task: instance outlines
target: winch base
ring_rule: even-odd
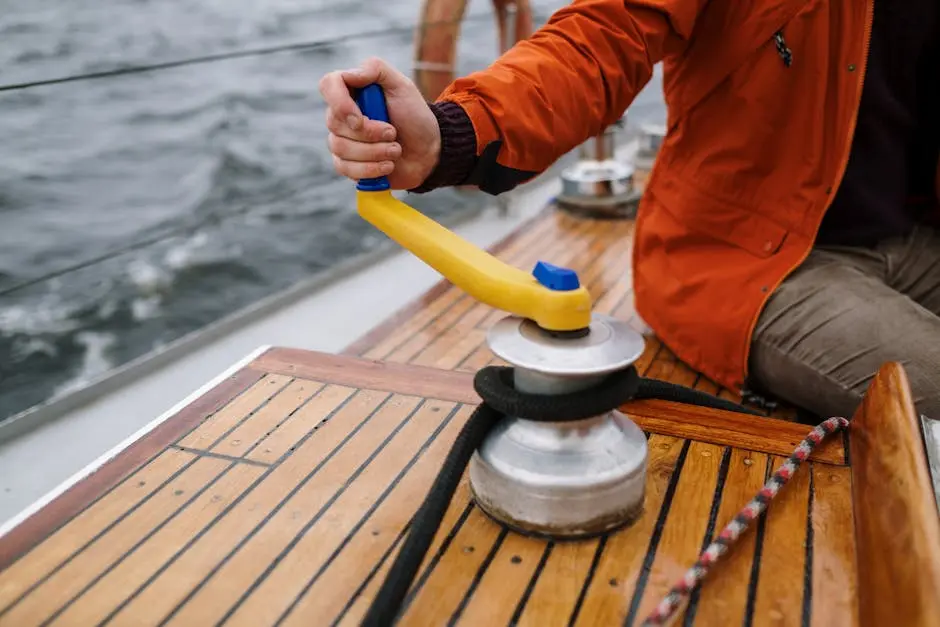
[[[524,534],[570,540],[595,536],[631,524],[643,510],[647,458],[647,441],[643,431],[619,411],[613,411],[587,420],[562,423],[544,423],[515,418],[506,419],[498,425],[471,459],[469,467],[470,489],[475,501],[482,510],[498,522]]]

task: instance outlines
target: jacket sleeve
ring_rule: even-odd
[[[530,38],[517,44],[488,68],[454,81],[431,106],[441,126],[442,152],[438,167],[421,187],[411,191],[421,192],[447,185],[471,184],[496,195],[528,180],[549,167],[553,162],[617,120],[649,81],[655,64],[670,54],[680,51],[691,36],[697,18],[707,0],[578,0],[558,11]]]

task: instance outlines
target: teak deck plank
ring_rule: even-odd
[[[720,481],[722,449],[714,445],[687,441],[677,463],[673,476],[675,491],[668,494],[659,512],[659,518],[646,550],[644,565],[651,564],[648,576],[639,578],[634,588],[627,615],[629,622],[640,620],[649,613],[696,558],[708,540],[715,534],[711,515],[715,487]]]
[[[395,557],[411,518],[459,430],[476,404],[470,374],[285,349],[270,349],[245,368],[258,376],[240,378],[244,390],[225,407],[204,409],[200,420],[181,414],[191,431],[177,432],[132,473],[41,543],[4,546],[5,554],[21,556],[0,574],[0,625],[67,624],[284,624],[358,624]],[[645,511],[632,526],[595,540],[555,543],[519,536],[491,520],[471,502],[465,476],[408,598],[401,624],[633,624],[650,610],[705,545],[753,494],[782,459],[775,451],[751,451],[733,445],[656,431],[652,431]],[[865,616],[856,609],[861,590],[856,571],[851,468],[838,458],[807,463],[684,609],[691,624],[862,624]],[[179,449],[179,444],[211,424],[213,442],[227,442],[213,417],[224,413],[228,433],[254,433],[258,451],[283,428],[292,432],[277,448],[286,452],[260,463],[245,446],[224,458],[211,447]],[[652,342],[639,367],[689,377],[660,358],[662,348]],[[732,425],[739,416],[716,411],[705,419],[720,432],[725,419]],[[699,420],[664,402],[659,408],[679,421]],[[707,390],[710,383],[699,379],[694,385]],[[132,448],[121,455],[140,457]],[[258,419],[265,429],[248,426]]]
[[[757,535],[756,531],[741,538],[735,551],[730,552],[723,561],[715,567],[715,573],[721,575],[706,580],[698,593],[690,601],[688,612],[694,612],[696,620],[702,625],[744,625],[744,619],[748,612],[749,585],[753,569]],[[715,533],[720,532],[736,515],[744,503],[760,490],[768,475],[769,457],[738,449],[731,449],[723,485],[720,489],[720,503],[716,518]],[[828,626],[828,622],[814,623]]]
[[[806,569],[807,559],[813,550],[812,544],[807,541],[807,529],[810,519],[809,504],[811,471],[805,467],[802,472],[797,473],[787,486],[769,506],[765,514],[758,523],[756,532],[760,542],[760,566],[756,573],[756,593],[754,614],[768,617],[769,622],[776,624],[798,624],[796,617],[810,611],[812,600],[812,586],[806,586]],[[784,462],[784,458],[772,457],[771,461],[772,471]],[[829,602],[824,597],[816,602]],[[793,611],[800,608],[799,613]]]
[[[846,575],[857,572],[854,538],[854,514],[852,502],[850,469],[830,466],[812,465],[812,523],[813,559],[812,568],[813,584],[812,593],[815,598],[822,598],[825,587],[822,582],[832,582],[827,603],[813,603],[811,623],[835,627],[858,624],[857,589],[856,577]]]
[[[354,355],[337,356],[283,348],[270,349],[139,440],[0,539],[0,626],[96,624],[121,625],[355,625],[360,621],[398,553],[411,520],[457,434],[478,402],[470,372],[497,361],[485,346],[485,328],[500,316],[441,282],[413,308],[351,347]],[[521,536],[492,521],[472,502],[465,473],[407,599],[402,625],[632,625],[642,619],[709,542],[763,484],[809,429],[791,422],[655,401],[642,401],[623,407],[650,436],[645,508],[633,525],[596,539],[557,543]],[[820,447],[684,606],[675,624],[927,625],[940,613],[940,531],[909,398],[894,393],[905,384],[900,367],[887,366],[875,381],[848,439],[834,438]],[[630,222],[585,222],[560,213],[545,213],[497,248],[502,257],[523,268],[541,258],[575,267],[602,310],[644,328],[633,312],[628,274]],[[636,366],[641,373],[734,398],[687,367],[653,336]]]
[[[577,625],[614,624],[629,612],[633,595],[637,588],[637,582],[647,561],[647,554],[651,538],[661,526],[660,515],[667,500],[670,507],[675,487],[673,480],[677,469],[687,455],[686,441],[666,436],[652,435],[649,441],[649,451],[647,492],[643,513],[637,522],[629,528],[608,538],[603,546],[583,604],[578,612]]]

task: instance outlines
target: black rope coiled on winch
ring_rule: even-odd
[[[513,387],[513,368],[490,366],[478,371],[474,378],[474,388],[483,401],[476,409],[460,432],[427,496],[415,515],[409,532],[397,557],[362,622],[365,627],[391,626],[397,618],[406,595],[437,531],[458,484],[473,454],[497,422],[507,416],[514,416],[534,421],[547,422],[575,421],[589,418],[617,408],[631,400],[658,399],[756,415],[762,414],[741,405],[686,387],[663,381],[641,377],[633,367],[610,374],[601,384],[582,391],[560,395],[539,395],[520,392]]]

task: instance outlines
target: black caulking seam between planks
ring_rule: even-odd
[[[307,379],[300,379],[298,380],[308,381],[319,386],[312,394],[298,405],[295,409],[290,412],[272,428],[269,430],[245,451],[240,457],[246,459],[254,451],[273,433],[293,417],[296,413],[300,411],[315,399],[321,396],[322,393],[329,388],[332,384],[326,382]]]
[[[569,627],[573,627],[576,622],[589,589],[594,579],[601,558],[606,546],[609,536],[605,534],[599,541],[587,573],[569,617],[568,623]]]
[[[169,444],[177,444],[204,425],[208,421],[246,395],[257,386],[273,375],[267,372],[262,372],[260,377],[251,384],[246,386],[230,399],[215,410],[210,412],[200,420],[190,429],[178,437]],[[265,403],[278,393],[284,386],[273,392],[262,402]],[[213,390],[209,390],[206,394],[210,394]],[[285,385],[289,385],[289,380]]]
[[[241,502],[259,485],[277,469],[272,466],[260,476],[202,529],[182,547],[162,566],[155,572],[129,596],[114,608],[111,613],[101,623],[107,623],[159,577],[189,549],[196,543]],[[375,414],[382,405],[380,404],[371,412],[325,456],[309,474],[295,486],[284,500],[288,499],[332,458]],[[295,446],[300,446],[312,436],[315,430],[311,429]],[[337,412],[356,395],[352,394],[333,411]],[[207,577],[211,577],[222,565],[217,565]],[[195,594],[196,590],[192,590],[183,602]],[[267,521],[266,517],[259,525]],[[198,586],[204,585],[205,579]],[[169,620],[169,615],[164,621]]]
[[[461,293],[453,301],[415,330],[411,334],[404,337],[385,353],[375,359],[381,361],[388,360],[391,355],[401,348],[429,326],[436,322],[459,302],[468,297],[467,293]],[[363,351],[357,354],[358,357],[362,357],[369,351],[377,347],[378,344],[392,336],[392,335],[398,328],[390,330],[385,336],[378,339],[373,346],[365,347]],[[403,307],[403,311],[407,311],[414,307],[414,302],[410,302]],[[460,289],[452,285],[440,295],[441,296],[450,290],[458,290]],[[392,320],[397,315],[397,311],[391,318]]]
[[[674,469],[669,481],[649,543],[648,547],[634,590],[627,615],[623,623],[625,627],[630,627],[636,618],[643,595],[652,567],[665,524],[685,461],[687,456],[691,441],[685,440],[676,461]]]
[[[359,477],[374,460],[426,404],[428,399],[422,398],[407,415],[385,438],[353,472],[324,504],[319,509],[309,521],[303,525],[286,546],[278,554],[274,559],[243,593],[233,606],[229,608],[220,620],[219,624],[223,623],[231,617],[295,547],[307,533]]]
[[[293,377],[289,377],[287,382],[270,395],[258,405],[250,410],[246,415],[242,417],[232,426],[205,448],[205,450],[210,450],[216,447],[237,429],[254,417],[258,412],[267,407],[270,403],[290,386],[299,379]],[[174,444],[179,444],[188,434],[177,440]],[[205,419],[199,426],[201,426],[207,422]],[[197,426],[193,431],[199,430]]]
[[[280,624],[289,614],[329,567],[357,533],[412,469],[418,461],[427,451],[447,426],[459,412],[463,405],[458,403],[440,423],[406,464],[360,518],[353,526],[335,549],[305,584],[289,605],[282,613],[274,624]]]
[[[723,453],[716,482],[713,499],[706,530],[704,535],[700,553],[704,551],[712,541],[717,523],[717,518],[729,470],[732,451],[731,447],[725,447]],[[692,627],[700,600],[701,590],[701,585],[695,588],[691,593],[683,624],[684,627]]]
[[[537,565],[531,576],[526,588],[521,596],[519,601],[508,623],[510,627],[514,627],[520,619],[545,567],[555,545],[554,541],[548,541]]]
[[[117,489],[133,478],[139,473],[147,469],[151,463],[163,454],[168,449],[162,448],[155,452],[146,460],[139,465],[133,472],[129,473],[123,478],[112,486],[91,500],[72,515],[68,517],[48,533],[45,539],[51,538],[59,531],[83,514]],[[257,380],[250,385],[240,391],[213,411],[209,412],[200,424],[219,412],[239,398],[255,385],[266,377],[268,373],[259,373],[260,375]],[[43,546],[45,540],[43,540],[14,559],[7,568],[11,568],[12,566],[35,550]],[[111,463],[115,459],[130,450],[136,443],[123,450],[105,464]],[[206,392],[206,394],[210,394],[225,382],[223,381]],[[177,418],[180,412],[175,415],[170,417],[164,424]],[[186,468],[184,467],[174,473],[174,476],[182,472]],[[68,490],[57,498],[61,498],[67,495],[69,492]],[[0,618],[6,610],[6,608],[0,612]],[[195,463],[195,459],[188,463]],[[136,509],[136,504],[132,509]]]
[[[755,538],[755,544],[750,577],[747,590],[746,605],[743,623],[743,627],[751,627],[756,603],[756,596],[760,572],[762,550],[765,534],[767,509],[758,517]],[[765,455],[766,463],[764,479],[764,485],[773,473],[773,459],[771,455]]]
[[[815,499],[814,466],[813,462],[807,462],[804,471],[809,473],[809,491],[807,509],[804,568],[803,577],[803,593],[801,617],[802,627],[809,627],[811,623],[812,609],[814,540],[813,513]]]
[[[146,542],[177,517],[198,498],[218,482],[222,477],[227,475],[231,469],[235,468],[237,464],[230,461],[230,465],[223,469],[197,490],[169,516],[154,527],[120,556],[86,584],[41,625],[45,626],[53,622],[89,590],[121,564]]]
[[[329,410],[323,418],[308,429],[306,433],[289,447],[283,454],[274,461],[272,465],[276,467],[281,465],[285,461],[299,448],[308,440],[323,426],[332,420],[354,400],[363,390],[354,388],[353,392],[339,402],[336,406]],[[380,406],[395,394],[389,393],[390,395]],[[371,411],[376,412],[379,406]],[[369,418],[371,419],[371,412]]]
[[[167,449],[173,449],[192,454],[198,457],[205,457],[243,464],[251,465],[264,468],[270,468],[272,464],[235,456],[227,455],[219,453],[172,444]]]
[[[482,348],[489,348],[485,342],[480,344],[475,347],[466,355],[454,366],[453,370],[458,371],[463,367],[466,363],[476,352]],[[475,328],[475,330],[481,330]]]
[[[393,543],[383,554],[379,560],[373,567],[370,572],[353,593],[341,611],[332,623],[333,627],[339,624],[381,569],[390,556],[401,543],[414,521],[413,516],[401,530]],[[412,595],[417,591],[427,578],[428,575],[437,563],[469,516],[474,506],[471,501],[465,507],[461,515],[442,543],[440,547],[426,569],[418,579],[418,583],[412,587]],[[406,602],[402,606],[402,614],[410,601],[410,597],[406,597]]]
[[[338,625],[364,591],[371,581],[377,574],[391,554],[401,543],[405,535],[411,527],[413,520],[413,516],[406,524],[367,575],[359,585],[348,600],[332,623],[332,627]]]
[[[454,330],[462,318],[477,305],[471,301],[471,305],[453,321],[442,327],[430,337],[426,338],[424,345],[420,347],[417,351],[407,358],[404,363],[411,364],[423,354],[432,346],[449,332]],[[412,335],[405,343],[410,342],[419,333],[426,330],[435,322],[437,322],[456,307],[458,303],[466,302],[468,300],[473,301],[468,295],[464,294],[432,320],[429,324],[424,326],[421,330]],[[394,353],[390,353],[382,359],[388,358]]]
[[[450,547],[454,539],[461,529],[475,507],[471,498],[460,517],[443,541],[438,550],[429,562],[427,567],[419,576],[401,605],[400,615],[403,615],[418,594],[423,588],[444,555]]]
[[[90,539],[71,553],[46,574],[39,578],[32,584],[8,606],[0,610],[1,619],[7,612],[18,604],[37,588],[44,583],[115,527],[149,501],[152,497],[174,481],[200,458],[194,455],[191,459],[161,482],[157,486],[131,507],[109,522],[104,528],[100,530]]]
[[[456,625],[478,587],[480,582],[494,559],[498,551],[505,539],[509,531],[507,527],[502,526],[501,530],[485,558],[478,568],[471,581],[469,586],[459,604],[452,614],[448,622],[448,627],[452,627]]]
[[[250,446],[241,457],[245,458],[258,447],[258,445],[279,427],[283,424],[302,408],[318,397],[329,384],[322,381],[307,379],[297,377],[292,379],[288,385],[295,383],[309,383],[315,386],[313,392],[308,394],[303,400],[271,429],[266,432],[260,439]],[[207,449],[211,451],[222,444],[224,440],[236,432],[238,428],[249,422],[252,417],[256,416],[261,407],[255,409],[251,415],[240,421],[238,425],[230,429]],[[277,393],[285,392],[288,386],[286,386]],[[274,400],[273,396],[265,405]]]

